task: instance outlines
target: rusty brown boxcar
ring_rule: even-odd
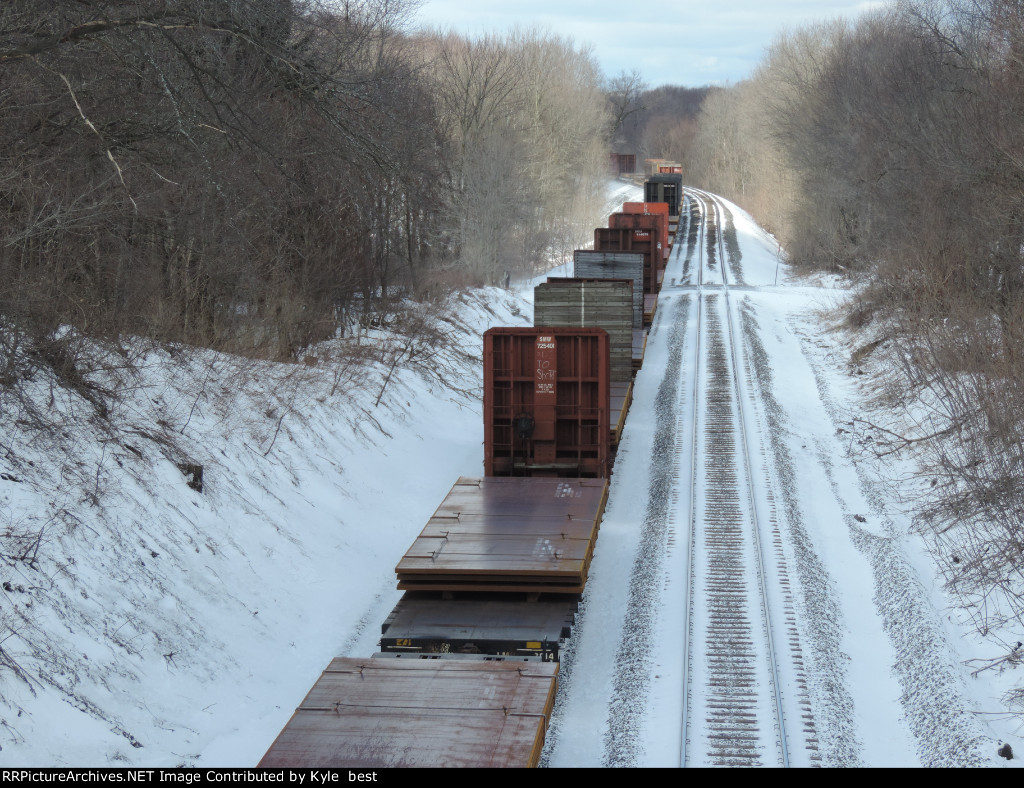
[[[614,176],[618,176],[631,175],[636,172],[636,154],[610,153],[611,170]]]
[[[484,463],[486,476],[608,477],[610,469],[609,425],[610,379],[608,333],[599,328],[510,327],[489,329],[484,335]]]

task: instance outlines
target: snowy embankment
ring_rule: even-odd
[[[257,762],[330,658],[376,641],[381,620],[397,599],[393,567],[458,476],[482,473],[480,363],[452,361],[446,386],[407,371],[394,374],[376,406],[388,367],[380,362],[361,369],[359,386],[345,385],[335,364],[279,365],[198,351],[150,350],[137,359],[138,373],[103,382],[121,393],[107,418],[99,418],[90,403],[37,372],[28,394],[43,412],[7,410],[0,417],[0,511],[3,545],[0,612],[0,764],[52,766],[252,765]],[[456,342],[472,356],[479,356],[482,331],[491,325],[517,325],[525,304],[502,290],[485,290],[455,305],[465,324]],[[202,491],[196,482],[189,466],[202,466]]]

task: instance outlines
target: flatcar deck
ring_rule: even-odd
[[[657,309],[658,294],[653,293],[644,294],[644,326],[650,326],[653,322],[654,315]]]
[[[606,479],[567,479],[536,477],[462,477],[457,482],[396,568],[400,590],[486,590],[568,593],[581,593],[584,587],[607,494]]]
[[[336,768],[443,767],[528,767],[537,766],[556,692],[558,662],[503,662],[334,658],[260,762],[259,768],[306,767]]]
[[[610,383],[610,411],[611,441],[613,445],[617,445],[621,437],[632,398],[632,382],[614,382]]]

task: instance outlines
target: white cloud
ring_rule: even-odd
[[[426,0],[417,16],[418,25],[451,28],[468,35],[504,32],[516,26],[536,24],[556,34],[573,39],[579,45],[589,42],[607,77],[639,67],[649,85],[671,84],[698,85],[713,83],[738,82],[750,75],[775,37],[784,30],[818,20],[841,16],[851,18],[889,4],[878,0],[717,0],[711,3],[687,0],[675,5],[656,0],[507,0],[501,4],[446,0]]]

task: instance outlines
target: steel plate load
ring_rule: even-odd
[[[585,250],[574,250],[574,279],[627,279],[633,282],[633,316],[632,325],[634,329],[642,329],[644,314],[644,292],[643,288],[644,256],[639,252],[625,252]]]
[[[445,598],[443,592],[407,592],[382,625],[381,652],[419,658],[458,655],[479,655],[539,658],[544,661],[558,661],[561,642],[570,637],[580,598],[578,594],[549,594],[542,597],[531,594],[463,593],[454,598]]]
[[[397,767],[534,767],[538,763],[555,697],[558,663],[442,661],[334,658],[260,762],[259,768],[356,768],[362,770]]]
[[[420,591],[491,591],[541,593],[582,593],[586,580],[609,487],[605,479],[516,478],[512,477],[462,478],[457,482],[397,566],[398,589]]]
[[[538,327],[583,327],[592,326],[604,329],[609,334],[610,352],[610,406],[611,438],[614,445],[618,443],[631,399],[633,368],[633,283],[628,280],[609,280],[562,278],[549,278],[547,282],[537,285],[534,290],[534,324]]]

